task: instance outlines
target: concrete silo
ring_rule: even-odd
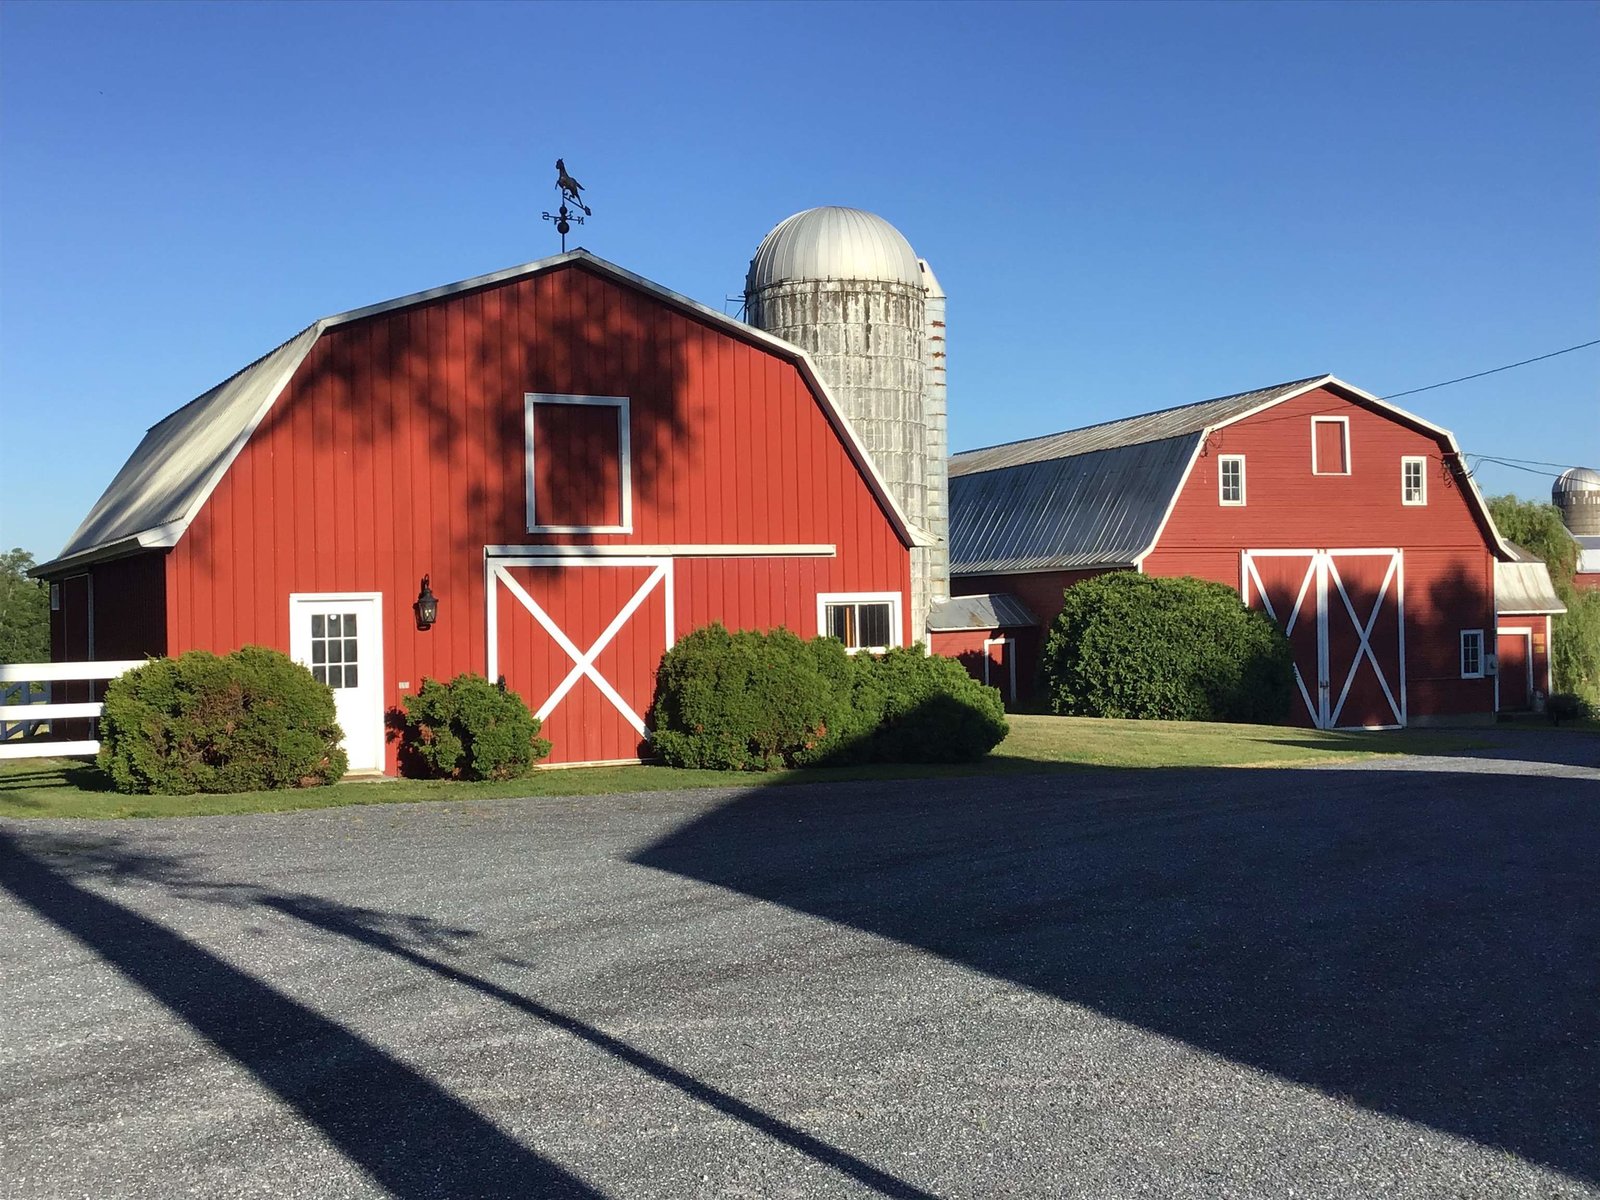
[[[877,215],[851,208],[821,206],[784,219],[762,240],[750,265],[745,290],[746,318],[755,326],[804,348],[871,455],[906,517],[935,542],[912,550],[911,627],[915,638],[924,639],[929,605],[948,596],[945,365],[945,296],[931,270],[897,229]]]
[[[1566,527],[1575,536],[1589,537],[1600,536],[1600,473],[1591,468],[1570,468],[1562,473],[1552,487],[1552,502],[1559,511]]]

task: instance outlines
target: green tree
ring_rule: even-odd
[[[0,554],[0,663],[47,662],[50,653],[48,585],[28,578],[27,571],[35,565],[31,554],[19,547]]]
[[[1541,558],[1549,567],[1553,582],[1570,584],[1577,564],[1578,546],[1563,524],[1558,510],[1552,504],[1521,500],[1512,494],[1488,498],[1487,504],[1496,525],[1503,536]]]
[[[1505,537],[1540,557],[1547,564],[1556,593],[1568,611],[1554,618],[1552,629],[1551,664],[1555,692],[1573,692],[1600,704],[1600,592],[1575,588],[1573,581],[1579,548],[1561,521],[1559,511],[1551,504],[1521,500],[1509,494],[1490,498],[1487,503],[1496,525]]]

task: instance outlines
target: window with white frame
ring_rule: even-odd
[[[838,638],[852,654],[859,651],[881,652],[900,644],[901,606],[900,593],[854,593],[818,594],[818,634]]]
[[[1243,506],[1245,502],[1245,459],[1243,455],[1222,455],[1219,459],[1219,500],[1223,506]]]
[[[525,470],[528,532],[543,533],[627,533],[632,531],[629,401],[626,397],[565,395],[529,393],[525,395]]]
[[[1314,475],[1350,475],[1349,423],[1347,417],[1312,417],[1312,469]]]
[[[1402,472],[1402,501],[1405,506],[1421,506],[1426,504],[1426,456],[1405,456],[1401,458]]]
[[[1484,634],[1482,630],[1463,630],[1460,635],[1461,677],[1466,678],[1484,678]]]

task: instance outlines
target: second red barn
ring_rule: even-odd
[[[1094,574],[1129,569],[1162,576],[1191,575],[1227,584],[1278,621],[1293,646],[1298,692],[1293,719],[1316,727],[1378,727],[1491,718],[1496,710],[1497,574],[1521,571],[1516,550],[1500,538],[1448,432],[1331,376],[1321,376],[1067,432],[955,455],[950,462],[951,590],[959,595],[1013,595],[1047,627],[1060,610],[1062,589]],[[1546,574],[1522,610],[1559,611]],[[1019,665],[1019,678],[1032,682],[1037,659]],[[934,633],[935,649],[951,645],[949,632]]]

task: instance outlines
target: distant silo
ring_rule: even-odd
[[[944,292],[900,231],[875,214],[851,208],[821,206],[784,219],[762,240],[749,267],[745,295],[747,319],[754,325],[805,349],[858,434],[909,520],[930,535],[937,544],[912,549],[911,627],[915,638],[924,639],[929,605],[949,595],[945,466],[947,442],[944,384]]]
[[[1559,511],[1566,527],[1574,536],[1600,536],[1600,472],[1587,468],[1570,468],[1561,474],[1552,488],[1552,501]]]

